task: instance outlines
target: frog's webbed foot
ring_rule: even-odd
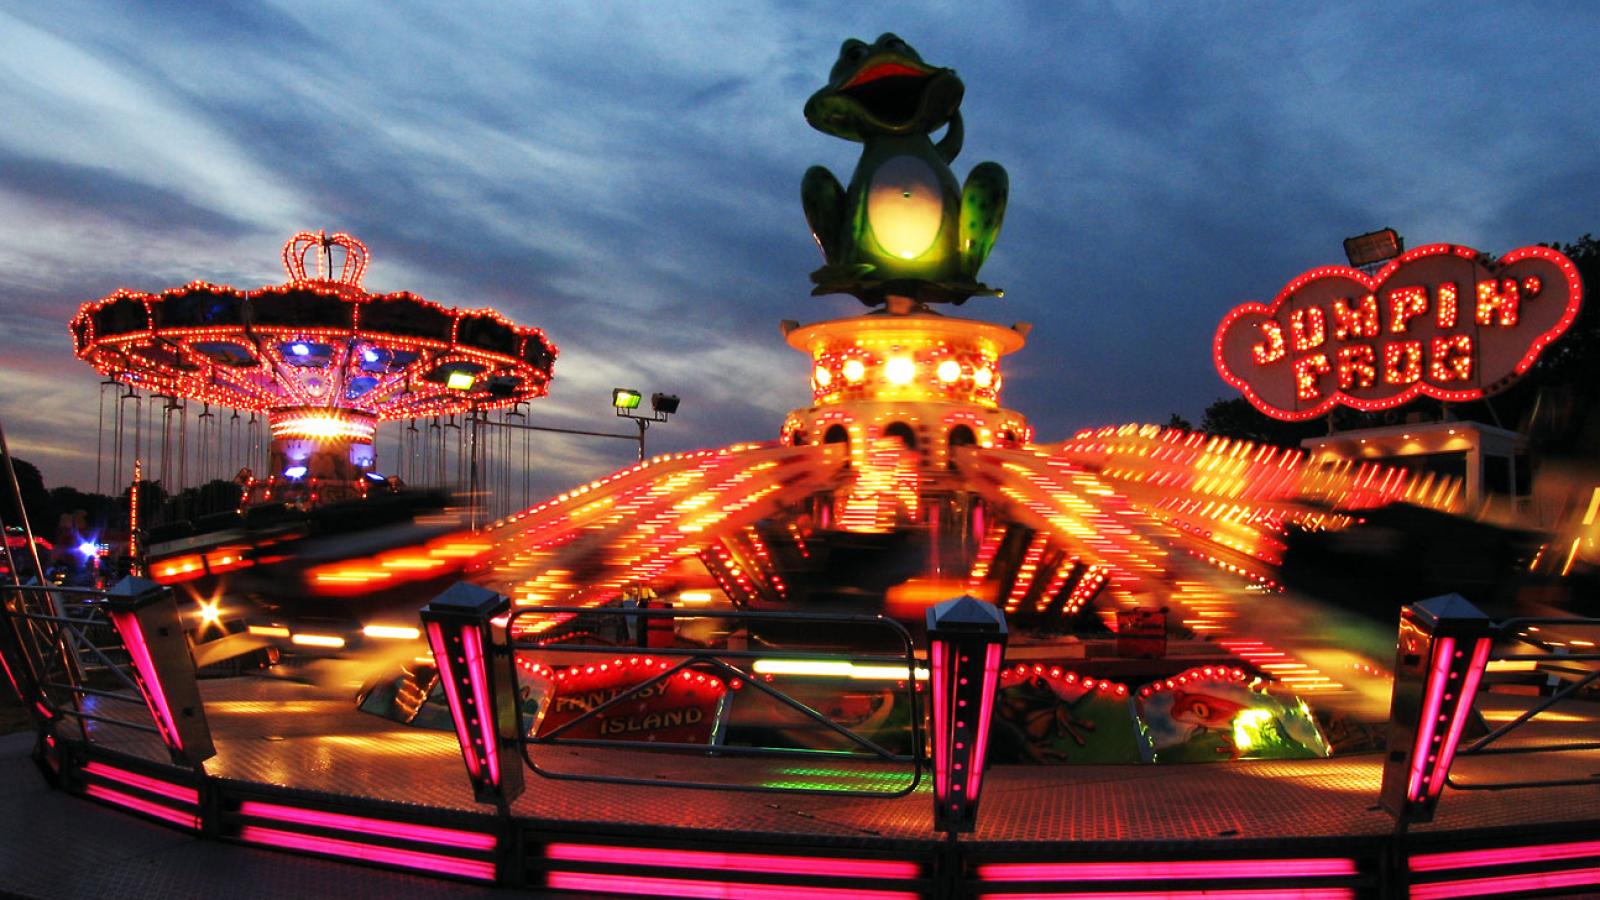
[[[993,162],[984,162],[974,167],[963,185],[959,241],[963,272],[975,276],[989,254],[1000,231],[1008,198],[1008,177],[1003,167]]]
[[[836,265],[842,257],[845,239],[844,226],[846,215],[846,193],[836,177],[824,166],[812,166],[805,173],[802,183],[802,202],[807,222],[827,264],[824,269]]]
[[[972,296],[985,296],[1004,297],[1003,289],[991,287],[981,282],[973,281],[947,281],[945,282],[928,282],[920,293],[925,302],[946,302],[959,306]]]
[[[812,294],[841,293],[849,293],[854,288],[863,283],[876,267],[869,263],[837,264],[830,263],[819,268],[811,273],[810,279],[817,286]]]

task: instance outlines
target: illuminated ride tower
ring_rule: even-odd
[[[935,307],[1000,293],[975,279],[1000,227],[1006,196],[1005,172],[992,162],[977,165],[961,187],[948,167],[961,147],[960,84],[951,70],[929,66],[892,34],[874,44],[848,40],[828,84],[807,103],[807,119],[818,129],[864,145],[848,188],[819,166],[805,174],[805,212],[825,262],[811,277],[818,293],[850,293],[875,311],[808,325],[784,322],[787,342],[811,357],[811,405],[787,416],[778,440],[661,456],[586,484],[493,525],[482,537],[492,548],[473,565],[479,579],[522,606],[610,604],[629,592],[754,608],[843,604],[919,622],[924,606],[965,593],[1000,606],[1013,626],[1012,655],[1033,631],[1046,646],[1074,632],[1115,628],[1118,614],[1165,608],[1173,627],[1198,638],[1226,638],[1243,619],[1240,597],[1272,601],[1289,526],[1331,530],[1354,523],[1360,510],[1400,501],[1449,510],[1458,502],[1456,483],[1370,464],[1308,466],[1304,452],[1150,426],[1129,425],[1084,431],[1061,443],[1039,444],[1022,416],[1001,406],[1002,358],[1023,348],[1027,329],[940,314]],[[1308,665],[1292,671],[1304,690],[1341,688],[1336,678]],[[564,626],[549,616],[536,626],[546,633]]]
[[[283,247],[289,282],[248,292],[200,281],[154,294],[123,290],[84,305],[70,323],[76,354],[106,377],[150,393],[266,415],[272,438],[266,476],[252,479],[247,502],[281,501],[306,506],[365,496],[371,485],[386,480],[378,473],[374,439],[379,422],[505,408],[546,395],[557,349],[539,329],[514,325],[494,311],[448,308],[405,292],[372,294],[361,285],[370,258],[366,246],[349,234],[297,233]]]

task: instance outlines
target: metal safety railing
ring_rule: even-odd
[[[1496,623],[1497,649],[1488,656],[1489,663],[1533,663],[1531,671],[1559,676],[1563,684],[1529,708],[1470,743],[1464,743],[1457,755],[1461,757],[1600,750],[1600,740],[1579,740],[1537,741],[1506,746],[1500,742],[1564,701],[1574,699],[1600,679],[1600,649],[1592,649],[1596,641],[1576,639],[1571,631],[1594,635],[1600,628],[1600,618],[1560,617],[1519,617]],[[1470,783],[1448,778],[1446,783],[1455,790],[1494,790],[1600,784],[1600,773],[1583,777]],[[1595,720],[1600,723],[1600,704],[1595,707]],[[1566,649],[1572,646],[1587,648],[1574,653]]]
[[[531,771],[545,778],[621,784],[889,798],[906,796],[924,781],[924,740],[919,678],[927,676],[916,659],[911,635],[901,624],[883,616],[788,612],[574,607],[543,607],[516,611],[508,624],[507,633],[526,632],[535,619],[578,615],[592,621],[615,617],[631,633],[642,637],[654,623],[672,625],[692,618],[726,625],[726,632],[748,635],[778,628],[826,627],[858,644],[875,629],[883,635],[877,645],[894,648],[892,652],[847,651],[815,641],[765,645],[755,649],[727,645],[712,647],[643,646],[513,639],[508,649],[522,661],[536,656],[550,661],[552,675],[562,659],[575,661],[560,671],[585,671],[614,662],[648,660],[650,668],[593,701],[580,701],[578,713],[541,733],[539,722],[528,723],[521,702],[517,706],[516,728],[524,762]],[[640,701],[664,691],[678,679],[718,678],[727,686],[750,692],[794,717],[795,724],[816,729],[837,743],[837,750],[729,741],[730,727],[738,710],[719,710],[721,720],[709,742],[624,740],[579,735]],[[894,787],[809,786],[804,783],[752,784],[554,770],[536,760],[531,748],[556,745],[694,753],[710,757],[790,757],[906,766]],[[815,697],[801,697],[776,685],[773,673],[831,673],[842,680],[861,672],[892,688],[892,702],[907,709],[902,746],[886,747],[881,736],[867,734],[816,708]]]
[[[159,735],[132,671],[132,661],[126,647],[108,615],[106,593],[97,590],[34,585],[0,584],[0,597],[11,638],[7,671],[21,694],[24,679],[34,686],[33,712],[45,720],[63,716],[74,720],[79,738],[90,743],[97,736],[92,724]],[[102,708],[104,703],[134,708],[138,713],[130,718],[111,714],[118,707]]]

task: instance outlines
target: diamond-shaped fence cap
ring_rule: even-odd
[[[113,609],[130,611],[139,609],[158,600],[163,596],[165,589],[158,582],[129,574],[106,591],[107,604]]]
[[[962,595],[929,607],[926,612],[926,624],[930,633],[947,632],[988,633],[1005,636],[1007,629],[1004,613],[997,607],[970,595]]]
[[[1488,616],[1459,594],[1447,594],[1412,604],[1411,609],[1423,625],[1436,632],[1442,629],[1459,630],[1486,630],[1492,622]]]
[[[485,621],[510,607],[510,602],[508,598],[494,591],[472,583],[463,581],[455,584],[432,599],[423,611],[426,615]]]

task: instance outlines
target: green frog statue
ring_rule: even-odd
[[[890,297],[908,297],[916,308],[939,302],[960,304],[973,295],[1001,295],[975,278],[1000,232],[1008,191],[1006,170],[992,161],[978,164],[960,188],[950,166],[962,148],[964,133],[959,109],[965,87],[952,69],[928,66],[899,36],[885,33],[872,45],[855,39],[845,40],[827,85],[810,97],[804,109],[807,122],[822,132],[864,145],[847,190],[827,168],[813,165],[803,177],[802,198],[807,221],[826,263],[811,275],[815,295],[848,292],[869,306],[886,303]],[[948,124],[945,135],[935,144],[930,135]]]

